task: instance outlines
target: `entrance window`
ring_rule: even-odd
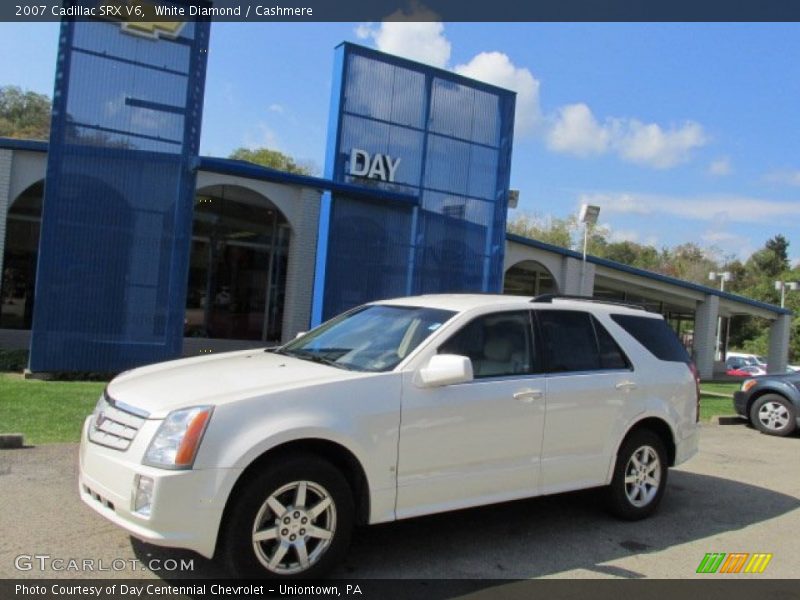
[[[558,293],[557,285],[550,271],[537,261],[527,260],[516,264],[507,270],[504,277],[504,294],[528,296],[535,296],[543,294]]]
[[[186,314],[185,335],[231,339],[277,341],[281,339],[289,237],[289,226],[282,214],[264,198],[241,188],[218,187],[208,194],[201,193],[196,197]]]
[[[37,183],[26,190],[12,205],[8,213],[5,247],[2,266],[3,270],[0,285],[0,328],[17,329],[30,329],[32,322],[34,293],[41,219],[43,184]]]

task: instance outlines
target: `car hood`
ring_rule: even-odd
[[[150,418],[163,418],[170,411],[179,408],[201,405],[217,405],[255,396],[312,384],[359,377],[365,374],[269,352],[260,349],[227,353],[166,362],[135,369],[118,376],[108,385],[107,394],[115,402],[149,413]]]

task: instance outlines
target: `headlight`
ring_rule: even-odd
[[[741,391],[746,392],[748,391],[759,382],[755,379],[748,379],[743,382],[741,387]]]
[[[214,408],[208,405],[172,411],[163,422],[156,433],[145,454],[143,462],[148,465],[162,468],[175,469],[191,469],[203,435]]]

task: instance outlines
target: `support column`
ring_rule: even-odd
[[[7,214],[12,200],[9,196],[10,188],[13,151],[6,149],[0,149],[0,277],[3,272],[3,260],[5,249],[5,244],[7,220]]]
[[[290,239],[282,330],[282,342],[290,341],[298,333],[309,329],[314,280],[314,270],[316,258],[318,225],[320,208],[320,191],[303,187],[300,196],[302,207],[296,230],[292,230]]]
[[[571,295],[584,295],[589,296],[593,295],[595,268],[595,264],[587,262],[585,266],[585,272],[582,277],[583,261],[579,259],[565,256],[562,268],[562,278],[561,293]]]
[[[771,323],[769,335],[769,345],[767,361],[769,373],[782,373],[786,371],[788,361],[789,339],[792,319],[792,315],[783,314],[778,316],[776,320]]]
[[[709,379],[713,377],[716,339],[716,330],[719,313],[719,297],[714,295],[706,295],[705,300],[699,304],[695,314],[695,323],[693,341],[694,362],[702,379]]]

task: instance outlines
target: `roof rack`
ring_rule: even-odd
[[[648,308],[643,304],[624,302],[606,299],[601,297],[580,295],[558,294],[542,294],[532,298],[531,303],[551,303],[555,300],[561,299],[600,303],[625,307],[639,310],[648,311]]]

